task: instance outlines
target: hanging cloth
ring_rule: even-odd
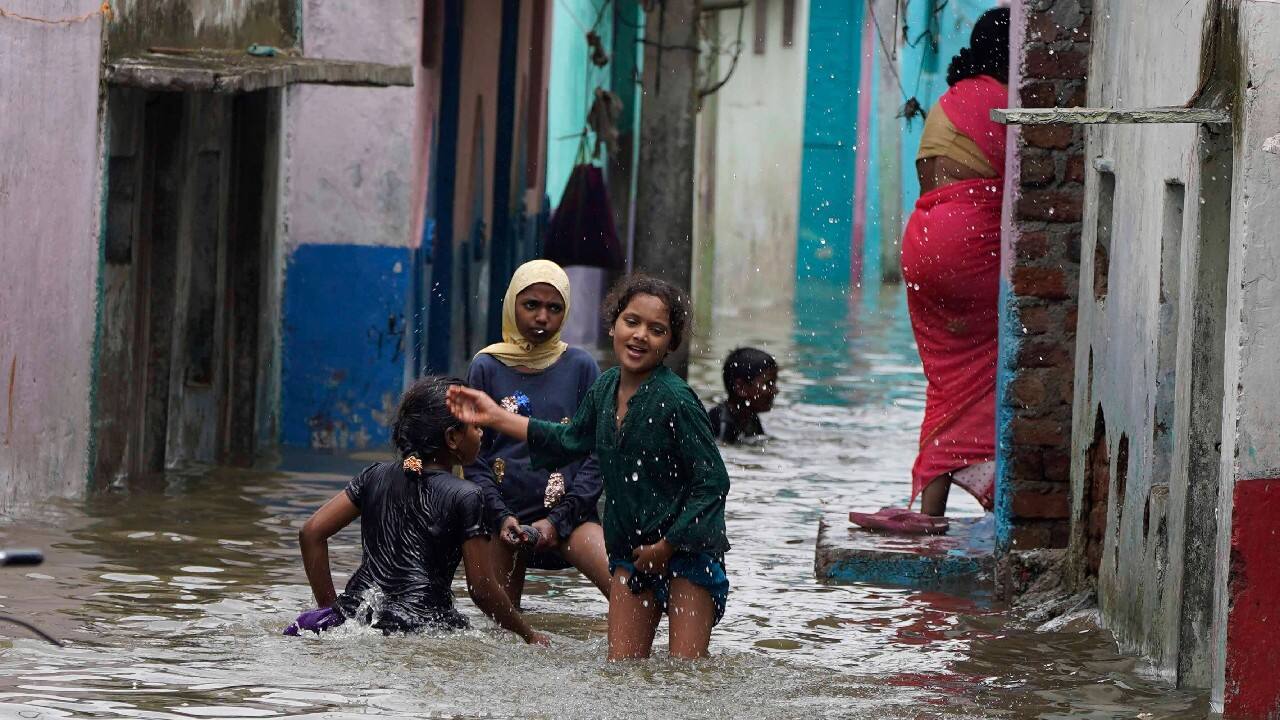
[[[556,332],[551,338],[537,345],[524,338],[519,332],[515,316],[516,296],[532,285],[540,283],[551,285],[560,293],[564,302],[564,312],[567,319],[570,308],[570,285],[568,276],[560,266],[549,260],[541,259],[527,262],[519,267],[513,275],[503,301],[502,328],[503,341],[483,348],[478,354],[488,354],[509,367],[522,366],[537,370],[543,370],[555,363],[569,346],[560,340],[560,332]]]
[[[559,205],[552,216],[546,231],[543,256],[562,266],[586,266],[617,270],[623,269],[624,257],[614,224],[612,211],[602,169],[587,162],[587,133],[584,129],[578,152],[578,163],[571,172]]]

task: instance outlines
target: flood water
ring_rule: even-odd
[[[1106,632],[1039,633],[1011,626],[1008,611],[989,601],[871,586],[826,586],[813,580],[814,540],[819,513],[905,502],[924,389],[900,289],[851,303],[838,297],[806,303],[797,321],[779,312],[716,322],[705,358],[697,360],[690,380],[708,401],[720,392],[719,359],[736,344],[757,344],[772,350],[783,363],[778,408],[764,419],[772,440],[760,446],[723,449],[733,484],[728,504],[730,600],[727,615],[713,634],[713,658],[695,663],[671,663],[661,651],[650,661],[611,665],[604,662],[605,602],[585,581],[567,572],[530,576],[525,604],[533,623],[554,638],[551,650],[527,647],[480,616],[457,584],[459,607],[473,619],[474,630],[453,634],[390,638],[349,624],[321,637],[285,638],[279,630],[312,602],[297,553],[296,532],[313,509],[342,488],[354,469],[390,453],[363,453],[351,458],[288,454],[274,470],[202,469],[134,482],[87,500],[54,502],[0,519],[0,545],[43,547],[48,557],[44,567],[0,570],[0,612],[22,616],[67,641],[65,649],[48,646],[12,626],[0,625],[0,717],[44,718],[503,717],[671,719],[688,717],[851,718],[1140,718],[1205,717],[1205,697],[1169,689],[1117,649]],[[339,587],[359,561],[359,536],[355,525],[331,541],[331,558]],[[961,514],[978,512],[977,504],[953,492],[953,505]]]

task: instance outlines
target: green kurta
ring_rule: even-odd
[[[690,387],[666,366],[659,366],[635,392],[619,432],[615,421],[620,372],[616,367],[604,372],[590,388],[569,425],[530,419],[528,438],[532,465],[550,471],[595,452],[604,484],[605,511],[603,522],[608,556],[630,560],[634,549],[665,538],[680,552],[706,552],[721,560],[730,546],[726,537],[724,509],[730,482],[703,406]]]

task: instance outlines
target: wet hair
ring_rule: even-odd
[[[952,59],[947,72],[947,83],[951,87],[963,80],[986,74],[1004,83],[1008,84],[1010,17],[1010,10],[1006,8],[995,8],[987,11],[980,16],[972,30],[969,47],[964,48]]]
[[[392,441],[404,459],[414,453],[422,460],[430,459],[446,446],[445,435],[448,430],[462,427],[463,423],[450,412],[446,404],[446,395],[450,386],[466,384],[456,377],[438,376],[427,376],[416,381],[402,396],[392,429]]]
[[[725,359],[722,374],[725,388],[730,397],[735,397],[734,384],[739,381],[750,382],[766,372],[778,370],[777,361],[769,354],[761,350],[750,347],[741,347],[732,351]]]
[[[661,300],[667,307],[669,314],[669,326],[671,334],[670,351],[680,348],[689,325],[690,311],[686,294],[670,283],[648,275],[636,273],[624,277],[615,284],[603,303],[602,314],[608,326],[612,327],[632,299],[638,295],[651,295]]]

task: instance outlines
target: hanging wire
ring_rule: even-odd
[[[875,11],[874,0],[867,0],[867,9],[872,20],[876,35],[879,42],[879,46],[885,58],[887,64],[896,82],[904,103],[908,103],[910,99],[906,93],[893,56],[890,52],[883,35],[878,18]]]
[[[728,82],[736,69],[744,45],[743,41],[744,23],[747,8],[739,8],[736,39],[730,46],[730,50],[726,51],[721,48],[718,35],[712,43],[712,51],[714,55],[731,55],[730,67],[722,78],[712,85],[699,91],[699,98],[706,97],[716,92]],[[705,33],[710,39],[710,33]]]
[[[597,9],[596,18],[589,32],[594,32],[599,26],[605,14],[605,12],[612,4],[613,0],[604,0],[602,4]]]
[[[566,11],[577,26],[579,27],[583,34],[593,31],[591,30],[577,17],[572,8],[566,0],[560,0],[561,7]]]

